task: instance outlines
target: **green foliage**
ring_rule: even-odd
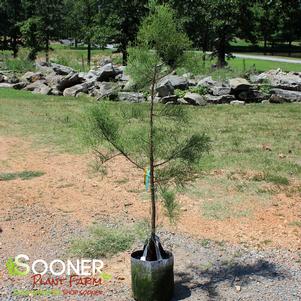
[[[192,93],[196,93],[201,95],[205,95],[209,93],[209,91],[208,87],[204,86],[194,86],[196,87],[191,87],[190,90]]]
[[[158,5],[154,2],[150,8],[150,15],[144,19],[138,33],[138,44],[150,49],[154,49],[166,65],[174,66],[181,58],[185,50],[189,49],[191,45],[190,41],[183,29],[181,21],[177,18],[174,10],[168,4]]]
[[[13,58],[9,55],[5,55],[3,58],[4,67],[8,70],[12,71],[15,73],[22,73],[22,74],[28,71],[32,71],[36,68],[35,67],[32,61],[28,59],[28,55],[29,55],[28,51],[25,50],[27,49],[21,49],[18,54],[17,58]]]
[[[160,63],[160,59],[156,52],[151,51],[146,48],[133,48],[128,48],[128,55],[129,53],[128,61],[128,65],[126,71],[131,77],[139,89],[140,88],[146,88],[150,85],[153,78],[154,68]]]
[[[23,23],[21,27],[21,31],[22,35],[24,38],[25,45],[31,49],[31,50],[28,56],[28,59],[33,60],[36,58],[37,53],[43,49],[44,41],[45,43],[45,38],[44,25],[41,17],[32,17],[23,22]]]
[[[128,250],[132,245],[135,239],[135,237],[132,232],[127,229],[110,228],[101,225],[99,226],[95,226],[90,229],[90,234],[88,238],[73,240],[71,247],[71,253],[84,257],[93,258],[106,257],[110,257],[124,251]]]
[[[174,191],[170,190],[167,190],[165,187],[161,189],[160,194],[163,201],[163,204],[166,211],[166,214],[169,219],[171,223],[175,223],[177,220],[179,216],[180,212],[180,207],[177,201],[176,200],[176,194]]]

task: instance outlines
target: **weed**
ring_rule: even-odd
[[[29,180],[36,177],[39,177],[45,174],[44,172],[38,171],[22,171],[24,172],[8,173],[1,173],[0,176],[0,181],[7,181],[14,180],[19,178],[23,180]]]
[[[111,228],[101,225],[99,226],[93,226],[90,230],[90,234],[88,238],[77,239],[72,242],[71,249],[71,253],[82,256],[90,258],[109,257],[121,252],[128,250],[132,245],[135,239],[134,234],[127,229]]]

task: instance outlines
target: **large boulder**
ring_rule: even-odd
[[[94,71],[97,79],[99,81],[109,81],[113,79],[119,74],[121,73],[121,69],[120,71],[119,69],[114,67],[112,63],[109,63]]]
[[[77,96],[77,94],[81,92],[87,94],[89,90],[89,89],[93,84],[93,82],[86,82],[84,83],[75,85],[71,87],[65,89],[63,93],[64,96],[73,96],[73,97]]]
[[[272,89],[271,92],[270,102],[273,103],[293,102],[301,102],[301,92],[297,91],[293,91],[280,89]]]
[[[56,87],[59,91],[63,91],[68,88],[81,83],[83,82],[83,79],[79,77],[79,74],[75,72],[70,72],[68,75],[60,79]]]
[[[140,103],[145,101],[145,97],[144,94],[136,92],[119,92],[118,95],[118,100],[122,101],[126,101],[131,102]]]
[[[0,88],[13,88],[14,84],[3,82],[1,83],[0,84]]]
[[[216,96],[229,95],[231,92],[231,88],[226,86],[214,86],[210,88],[210,90],[214,96]]]
[[[278,70],[273,70],[267,71],[258,75],[254,75],[250,77],[251,81],[257,84],[268,84],[273,87],[276,88],[287,90],[297,91],[301,91],[301,72],[284,72],[280,69],[276,69]]]
[[[53,64],[52,62],[51,67],[56,74],[61,75],[67,75],[75,71],[72,68],[62,65],[54,63]]]
[[[251,85],[246,79],[242,78],[234,78],[229,80],[229,84],[232,92],[234,94],[238,93],[242,91],[246,91],[250,89],[251,87]]]
[[[45,84],[45,80],[39,80],[27,85],[24,89],[24,90],[31,91],[34,93],[47,95],[51,94],[51,88]]]
[[[41,87],[45,85],[46,81],[44,80],[40,80],[36,81],[27,85],[24,89],[24,90],[29,91],[33,91],[40,88]]]
[[[115,100],[117,98],[120,88],[118,84],[113,82],[96,82],[94,88],[90,91],[90,95],[97,98],[97,100],[107,98],[111,100]]]
[[[168,75],[163,78],[157,83],[156,88],[156,93],[157,91],[159,97],[163,97],[173,95],[175,89],[179,89],[184,90],[188,88],[189,84],[187,78],[175,75]]]
[[[213,79],[210,75],[209,77],[206,77],[198,81],[197,86],[204,86],[210,88],[218,85],[218,82],[214,80]]]
[[[177,104],[178,102],[178,96],[174,95],[169,95],[171,96],[166,96],[160,99],[160,102],[164,104],[170,103]],[[153,101],[156,102],[156,99]],[[150,99],[151,101],[151,96]]]
[[[20,80],[24,82],[27,82],[32,83],[36,81],[44,79],[44,75],[40,72],[29,72],[31,71],[27,72],[22,76],[21,76]]]
[[[193,93],[189,92],[185,94],[184,99],[184,100],[190,104],[195,105],[199,105],[203,106],[207,104],[206,98],[196,93]]]
[[[222,104],[229,103],[234,100],[235,100],[235,97],[232,95],[212,96],[214,95],[205,94],[204,97],[207,102],[207,103],[212,104]]]
[[[261,92],[253,88],[251,88],[251,89],[237,93],[236,98],[237,96],[237,99],[247,102],[260,102],[265,99],[268,99],[269,97],[269,95]]]

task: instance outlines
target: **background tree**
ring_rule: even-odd
[[[62,26],[62,18],[63,6],[61,1],[57,0],[24,0],[24,12],[26,19],[22,24],[21,30],[26,46],[31,47],[30,58],[34,59],[38,51],[44,50],[46,55],[46,61],[50,60],[49,59],[49,44],[51,38],[56,38],[60,37]]]
[[[118,50],[122,53],[123,59],[123,64],[126,65],[127,61],[127,48],[131,42],[135,41],[139,26],[142,19],[148,11],[147,6],[148,0],[133,0],[129,1],[109,0],[101,0],[98,5],[99,7],[98,20],[98,24],[101,28],[105,28],[107,33],[111,32],[110,36],[106,37],[114,43],[120,45]]]

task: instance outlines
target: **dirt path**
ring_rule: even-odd
[[[0,137],[0,173],[19,172],[26,170],[45,172],[43,176],[27,180],[0,181],[0,226],[3,231],[0,235],[1,271],[7,258],[22,253],[38,258],[54,258],[61,255],[70,238],[82,234],[91,223],[101,223],[109,219],[122,223],[133,223],[149,216],[149,203],[145,198],[142,175],[121,158],[111,162],[108,168],[108,173],[105,177],[90,171],[88,166],[93,160],[91,155],[56,154],[49,149],[36,150],[32,148],[29,142],[16,138]],[[208,220],[202,217],[198,201],[184,196],[179,197],[183,211],[177,227],[171,227],[165,219],[159,220],[164,229],[171,231],[175,235],[163,234],[167,243],[174,244],[174,251],[180,261],[178,279],[184,279],[179,275],[190,267],[189,277],[202,277],[205,287],[184,287],[182,282],[178,286],[178,300],[210,300],[221,293],[206,287],[206,280],[211,275],[198,276],[200,265],[212,261],[212,269],[206,268],[211,273],[216,272],[218,259],[225,249],[224,244],[229,244],[225,253],[225,260],[233,259],[233,253],[243,250],[249,260],[261,258],[260,252],[255,255],[246,251],[245,247],[262,250],[281,265],[277,273],[287,265],[296,270],[299,278],[298,253],[301,249],[301,228],[289,225],[294,221],[301,219],[301,195],[295,194],[289,197],[282,193],[275,196],[271,206],[265,209],[257,208],[252,218],[240,218],[221,221]],[[107,262],[108,270],[115,276],[111,286],[106,288],[105,300],[129,300],[129,269],[128,254],[124,253]],[[258,300],[256,299],[237,299],[229,297],[235,291],[235,285],[227,277],[212,286],[216,288],[221,284],[228,289],[222,289],[225,297],[215,300]],[[13,288],[20,283],[4,274],[0,280],[0,294],[2,288],[7,297],[7,287]],[[191,250],[199,263],[198,269],[192,269],[192,264],[186,257],[189,243],[194,246]],[[196,241],[210,238],[214,251],[208,251],[208,246],[200,246]],[[281,249],[276,255],[272,251],[266,250],[277,247]],[[223,273],[233,273],[231,268]],[[295,296],[300,296],[296,287]],[[277,300],[299,300],[294,298]]]

